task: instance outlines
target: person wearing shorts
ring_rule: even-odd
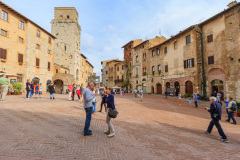
[[[39,90],[40,88],[38,83],[34,86],[35,98],[37,99],[39,95]]]
[[[141,88],[139,92],[140,96],[140,101],[142,101],[143,97],[143,90]]]
[[[41,97],[42,95],[42,83],[40,83],[39,90],[39,98],[43,98]]]
[[[178,96],[179,105],[181,105],[181,100],[182,96],[181,98],[181,93],[179,93]]]

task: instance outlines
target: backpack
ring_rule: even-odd
[[[39,86],[37,85],[36,84],[35,90],[38,91],[39,90]]]
[[[230,109],[233,111],[237,111],[237,106],[235,102],[232,102],[232,105]]]

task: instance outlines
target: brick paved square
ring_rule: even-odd
[[[200,102],[199,109],[191,108],[185,99],[181,106],[177,105],[177,97],[170,97],[166,101],[163,96],[155,95],[145,95],[142,104],[139,98],[135,98],[134,95],[125,95],[123,96],[115,95],[116,106],[120,113],[118,118],[113,120],[116,131],[116,136],[112,138],[108,138],[103,132],[107,127],[105,120],[105,114],[101,113],[94,114],[91,126],[93,131],[93,135],[89,137],[84,137],[82,132],[85,119],[85,113],[83,109],[82,104],[76,101],[67,101],[68,95],[56,95],[56,100],[49,100],[48,95],[44,95],[43,99],[31,99],[27,100],[22,96],[8,96],[7,101],[0,103],[0,160],[23,159],[90,159],[135,160],[144,159],[148,160],[157,159],[162,160],[209,159],[214,160],[225,159],[240,160],[240,130],[239,125],[232,125],[225,122],[226,114],[224,109],[221,124],[225,133],[230,141],[228,144],[217,141],[219,136],[215,127],[211,135],[205,135],[204,131],[207,127],[210,121],[210,115],[204,109],[205,106],[209,106],[209,102]],[[100,101],[100,97],[98,97],[97,109],[99,109]],[[237,116],[236,120],[240,123],[240,119]]]

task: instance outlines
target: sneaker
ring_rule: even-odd
[[[91,136],[92,134],[92,132],[89,132],[89,134],[85,134],[84,132],[84,136]]]
[[[229,140],[227,139],[218,138],[218,140],[226,143],[229,143]]]
[[[207,135],[211,135],[210,134],[206,129],[205,132]]]
[[[112,137],[115,136],[115,133],[112,133],[107,136],[110,138]]]
[[[53,99],[55,100],[54,96]]]
[[[105,134],[109,135],[110,133],[110,131],[104,131],[104,135]]]
[[[233,123],[233,121],[231,124],[237,125],[237,123]]]
[[[52,99],[52,97],[49,98]]]

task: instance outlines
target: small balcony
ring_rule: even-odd
[[[119,79],[114,81],[116,82],[114,83],[119,83],[123,82],[123,79]]]

